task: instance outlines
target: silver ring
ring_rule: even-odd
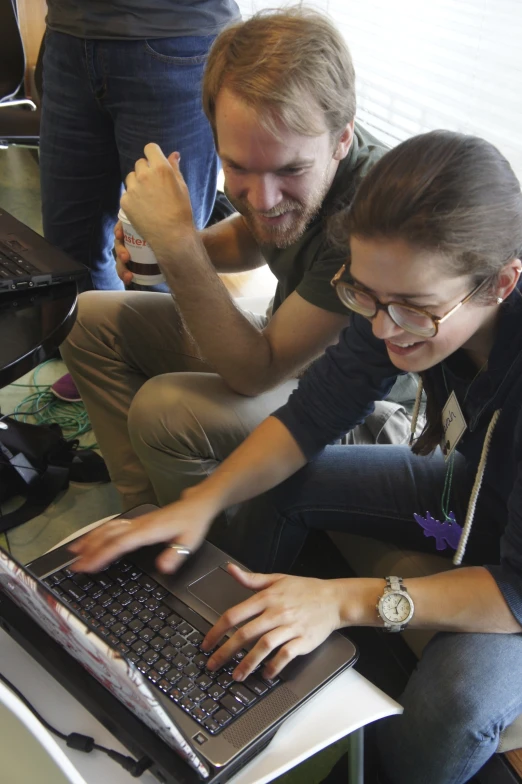
[[[190,556],[192,552],[189,548],[184,545],[176,544],[168,544],[167,547],[176,551],[178,555],[186,556]]]

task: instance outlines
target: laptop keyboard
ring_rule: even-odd
[[[200,646],[205,634],[183,618],[176,602],[176,613],[168,604],[171,594],[154,580],[126,560],[119,560],[101,573],[93,574],[75,573],[65,568],[44,579],[45,584],[65,602],[77,611],[83,619],[118,650],[124,658],[133,662],[149,681],[189,714],[211,734],[217,734],[268,694],[280,683],[280,679],[268,680],[262,678],[258,670],[242,682],[234,681],[231,674],[247,651],[241,651],[220,670],[212,672],[206,669],[206,663],[212,652],[203,652]]]
[[[39,273],[38,269],[20,256],[6,245],[0,242],[0,279],[15,279],[21,277],[31,276]]]

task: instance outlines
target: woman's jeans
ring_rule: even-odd
[[[202,110],[201,83],[205,60],[214,36],[168,38],[151,40],[99,40],[83,39],[48,30],[45,43],[40,154],[42,201],[44,234],[47,239],[90,268],[94,289],[124,289],[117,275],[112,250],[114,242],[113,229],[116,222],[123,181],[149,142],[156,142],[166,155],[177,150],[181,155],[180,166],[190,193],[195,223],[199,229],[206,225],[214,206],[218,162],[210,127]]]
[[[256,571],[288,571],[311,529],[339,530],[388,541],[412,550],[436,553],[435,543],[413,519],[414,511],[423,515],[429,510],[439,520],[446,467],[440,451],[429,457],[415,457],[408,447],[380,445],[376,446],[331,446],[316,460],[275,489],[234,511],[225,541],[218,531],[219,544]],[[429,644],[401,699],[405,714],[382,721],[379,730],[381,761],[392,784],[462,784],[481,768],[498,747],[499,735],[522,711],[522,635],[438,633]],[[498,563],[498,521],[480,498],[464,561],[471,564]],[[457,455],[453,476],[450,509],[454,511],[458,522],[463,523],[473,477],[468,476],[462,459]],[[451,558],[454,551],[442,552]]]

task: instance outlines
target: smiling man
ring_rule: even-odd
[[[62,350],[84,401],[108,467],[126,508],[144,502],[168,503],[212,471],[266,416],[287,400],[300,372],[334,342],[350,318],[329,283],[344,259],[326,240],[326,219],[351,200],[357,184],[385,149],[369,134],[355,125],[355,78],[350,55],[341,35],[325,17],[307,9],[262,13],[228,28],[219,35],[208,58],[203,87],[204,106],[224,169],[227,196],[239,212],[200,233],[195,228],[187,189],[180,173],[178,152],[166,157],[151,143],[127,179],[122,205],[133,225],[151,246],[173,294],[138,292],[89,292],[80,296],[77,322]],[[407,375],[384,404],[350,436],[354,442],[399,442],[407,438],[415,385]],[[267,263],[279,282],[269,316],[257,316],[236,306],[218,274],[251,270]],[[125,266],[128,259],[117,227],[118,271],[125,283],[133,278]]]

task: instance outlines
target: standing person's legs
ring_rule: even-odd
[[[195,225],[199,230],[206,225],[212,212],[216,195],[219,163],[210,127],[202,108],[201,85],[205,60],[214,36],[196,36],[146,40],[98,42],[100,55],[107,63],[107,88],[103,104],[112,118],[123,183],[139,158],[144,158],[144,146],[151,141],[158,144],[166,156],[175,151],[181,153],[180,168],[189,190]],[[169,291],[166,282],[151,287],[133,283],[129,287],[135,290]]]
[[[522,634],[443,634],[436,636],[428,645],[399,702],[404,706],[404,714],[384,720],[378,727],[378,739],[381,763],[392,784],[464,784],[482,767],[497,749],[501,732],[522,712]]]
[[[94,42],[47,30],[43,71],[44,77],[40,147],[40,164],[44,237],[91,269],[92,285],[100,289],[124,289],[116,273],[112,252],[114,224],[121,192],[120,166],[111,117],[103,109],[104,75],[96,63]]]
[[[181,154],[180,168],[190,193],[195,225],[199,230],[207,224],[214,205],[219,164],[211,129],[203,111],[201,86],[206,58],[215,36],[182,36],[150,40],[100,42],[100,50],[106,54],[108,62],[107,91],[103,101],[113,120],[123,180],[134,167],[136,160],[144,156],[144,146],[150,142],[158,143],[166,157],[175,150]]]

